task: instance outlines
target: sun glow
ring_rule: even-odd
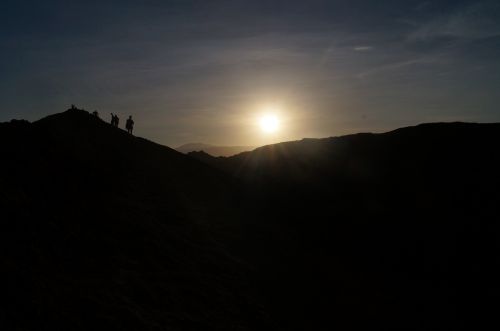
[[[259,123],[261,130],[266,133],[273,133],[279,130],[280,122],[277,116],[273,114],[267,114],[265,115],[264,115],[260,118]]]

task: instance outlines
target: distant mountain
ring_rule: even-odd
[[[216,157],[221,156],[226,156],[224,157],[235,155],[244,152],[252,150],[256,148],[253,146],[219,146],[207,144],[199,143],[190,143],[177,147],[176,150],[186,154],[192,152],[203,151],[206,153]]]

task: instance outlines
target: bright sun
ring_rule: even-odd
[[[262,131],[268,133],[272,133],[276,132],[279,128],[279,121],[278,117],[272,114],[266,114],[268,115],[263,115],[260,119],[259,123]]]

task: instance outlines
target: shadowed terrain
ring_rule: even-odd
[[[382,134],[362,134],[322,139],[309,139],[266,146],[228,158],[214,157],[200,151],[185,155],[116,129],[83,111],[72,110],[31,123],[20,121],[0,124],[0,145],[4,157],[0,167],[2,222],[2,268],[9,279],[3,285],[2,319],[9,329],[86,330],[98,327],[115,330],[306,330],[357,329],[393,330],[467,329],[496,324],[499,295],[499,214],[500,124],[434,123],[405,128]]]
[[[215,158],[203,153],[194,153],[190,155],[239,179],[252,205],[254,223],[249,226],[248,234],[264,223],[271,236],[247,255],[261,254],[256,260],[264,272],[266,291],[282,321],[290,321],[289,329],[328,329],[336,326],[343,330],[356,328],[411,330],[446,329],[464,329],[497,324],[495,312],[498,308],[500,267],[499,262],[500,155],[498,148],[500,141],[500,124],[437,123],[405,128],[382,134],[361,134],[325,139],[310,139],[267,146],[229,158]]]
[[[2,269],[8,280],[2,285],[2,319],[10,330],[87,330],[91,329],[142,330],[258,329],[263,327],[261,309],[254,299],[254,292],[248,280],[248,268],[226,250],[220,239],[226,236],[224,222],[236,222],[230,207],[233,188],[231,183],[218,172],[173,150],[127,134],[80,110],[71,110],[45,118],[32,124],[20,121],[0,125],[0,142],[3,156],[0,168],[2,215]]]

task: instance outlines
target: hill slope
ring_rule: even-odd
[[[3,324],[7,329],[68,330],[89,330],[97,327],[114,330],[165,330],[234,329],[235,325],[243,329],[253,329],[265,326],[247,278],[248,268],[232,256],[223,245],[224,222],[232,219],[234,213],[230,209],[233,185],[220,173],[173,150],[127,134],[80,110],[70,110],[30,124],[24,121],[0,124],[0,146],[4,157],[0,169],[2,224],[2,269],[8,280],[2,288]]]
[[[18,121],[0,124],[0,145],[4,158],[0,166],[0,206],[2,213],[2,269],[7,277],[2,289],[3,323],[6,329],[85,330],[101,327],[113,330],[332,330],[381,330],[474,329],[500,325],[496,317],[500,304],[500,269],[499,252],[500,166],[500,124],[435,123],[405,128],[382,134],[361,134],[323,139],[308,139],[268,146],[227,158],[215,158],[203,152],[186,155],[123,132],[82,111],[73,110],[32,123]]]
[[[275,275],[265,286],[277,313],[285,320],[294,315],[289,327],[299,329],[315,328],[423,330],[430,328],[447,329],[465,329],[489,325],[498,325],[494,311],[499,308],[500,290],[497,280],[500,276],[500,263],[497,257],[499,247],[500,183],[500,154],[497,147],[500,142],[500,124],[436,123],[400,129],[382,134],[361,134],[325,139],[307,139],[267,146],[229,158],[212,158],[202,153],[189,154],[240,179],[253,206],[253,223],[248,225],[248,231],[259,232],[258,225],[265,222],[269,240],[261,239],[260,270],[264,275]]]

